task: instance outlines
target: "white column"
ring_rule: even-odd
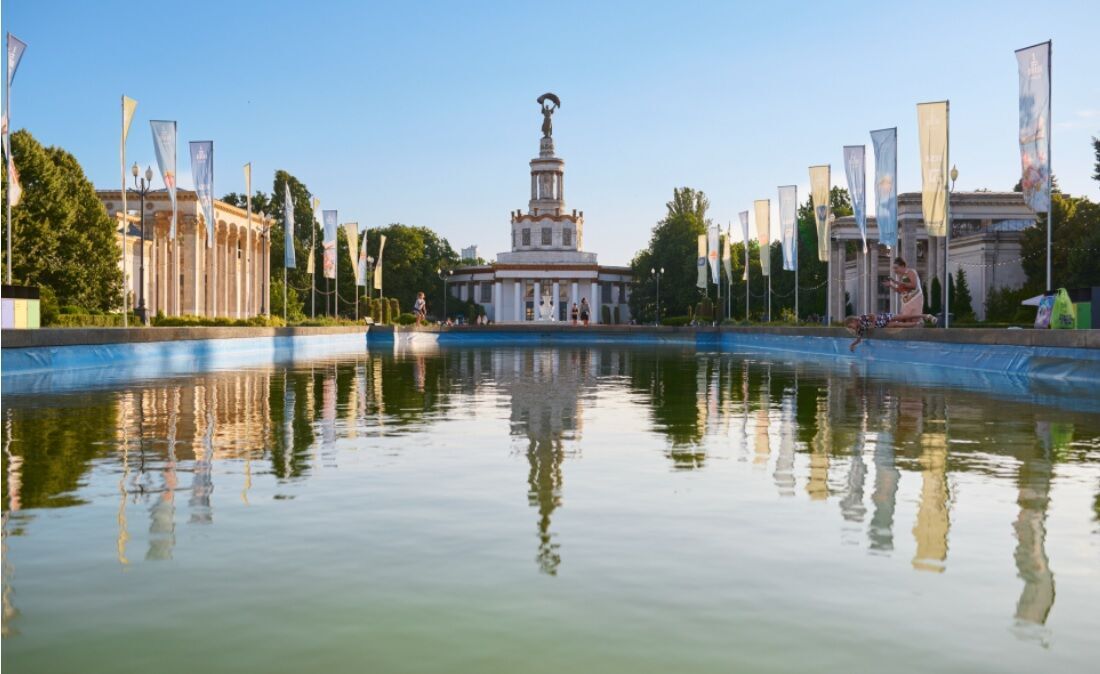
[[[502,311],[503,293],[503,283],[499,280],[495,280],[493,287],[493,313],[492,320],[495,322],[499,322],[503,315]]]
[[[571,285],[571,292],[572,302],[567,312],[568,316],[567,315],[568,320],[572,321],[572,305],[579,305],[579,300],[578,296],[579,292],[579,286],[578,282],[574,281]]]
[[[535,280],[534,282],[533,297],[533,319],[536,321],[540,320],[541,296],[541,281]]]
[[[554,280],[552,288],[552,321],[559,321],[559,282]]]
[[[522,298],[522,285],[523,283],[521,279],[514,279],[513,282],[514,297],[513,310],[513,320],[518,321],[522,320],[521,302]]]

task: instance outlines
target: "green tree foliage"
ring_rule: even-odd
[[[21,130],[12,134],[11,143],[23,190],[21,202],[12,209],[13,279],[16,284],[46,287],[51,289],[59,305],[75,305],[88,310],[106,311],[122,308],[122,274],[119,264],[121,252],[117,242],[114,221],[107,213],[75,157],[61,148],[41,146],[28,131]],[[7,188],[6,161],[4,165],[4,200]],[[6,281],[6,261],[2,272]]]
[[[688,187],[674,189],[673,200],[667,203],[667,214],[653,229],[648,247],[637,253],[631,263],[636,285],[630,299],[631,314],[641,322],[649,322],[655,319],[657,285],[655,276],[649,270],[664,268],[665,272],[660,283],[661,316],[683,316],[699,299],[701,291],[696,287],[697,269],[696,265],[698,235],[704,234],[709,223],[706,216],[709,202],[704,193]]]
[[[1069,288],[1089,287],[1100,285],[1100,265],[1096,262],[1100,253],[1100,205],[1086,198],[1054,193],[1052,197],[1052,208],[1054,212],[1054,226],[1052,234],[1052,265],[1054,286]],[[1028,280],[1024,287],[1033,295],[1046,289],[1046,215],[1039,215],[1038,226],[1024,230],[1021,246],[1022,264]]]
[[[930,292],[925,294],[926,301],[928,305],[928,313],[935,315],[942,313],[942,308],[943,289],[939,277],[937,276],[932,279],[930,286]]]
[[[368,230],[368,254],[377,258],[380,238],[384,234],[387,238],[382,261],[383,291],[387,297],[395,297],[401,306],[410,307],[414,304],[417,292],[424,291],[428,304],[429,316],[441,317],[443,306],[443,284],[437,273],[437,269],[448,269],[458,265],[458,256],[447,240],[428,228],[395,223],[387,226]],[[456,300],[454,306],[459,306]]]
[[[968,283],[965,269],[960,268],[956,278],[951,279],[951,294],[950,307],[952,315],[959,320],[974,320],[974,312],[972,304],[972,298]]]

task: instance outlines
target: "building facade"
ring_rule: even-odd
[[[131,211],[125,218],[128,229],[124,238],[121,192],[117,190],[98,190],[97,195],[117,225],[117,236],[122,254],[120,263],[125,273],[129,307],[136,307],[140,297],[139,286],[143,278],[145,305],[150,317],[160,312],[167,316],[194,315],[208,317],[247,318],[270,313],[270,229],[272,220],[254,212],[250,221],[246,210],[215,200],[214,244],[208,247],[205,217],[193,191],[177,190],[178,213],[176,239],[170,237],[172,209],[166,190],[149,192],[144,199],[145,239],[141,237],[141,199],[130,193],[126,205]],[[145,273],[140,274],[141,248],[144,247]]]
[[[945,237],[929,237],[924,225],[920,193],[905,193],[898,196],[899,250],[893,251],[879,244],[876,218],[867,217],[869,252],[863,253],[861,236],[853,216],[837,218],[830,229],[829,288],[829,312],[833,320],[838,320],[846,314],[846,299],[855,313],[876,313],[899,310],[897,295],[882,286],[891,273],[892,257],[900,255],[918,272],[928,294],[933,278],[939,277],[943,287]],[[991,291],[1003,288],[1019,289],[1026,280],[1021,261],[1021,240],[1025,229],[1035,225],[1036,215],[1025,203],[1021,194],[1014,192],[971,192],[950,194],[951,239],[947,271],[957,280],[959,270],[965,270],[976,318],[985,319],[985,302]]]
[[[628,300],[632,276],[629,267],[599,266],[596,253],[584,250],[584,212],[567,208],[564,196],[564,160],[555,154],[550,118],[556,108],[544,105],[543,136],[540,140],[539,156],[530,161],[530,197],[527,210],[518,209],[510,214],[511,250],[498,253],[495,263],[456,269],[448,281],[448,290],[454,298],[480,303],[491,321],[501,323],[569,321],[571,305],[588,301],[591,322],[630,323]]]

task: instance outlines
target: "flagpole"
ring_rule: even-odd
[[[6,193],[7,243],[7,285],[13,285],[13,277],[12,273],[13,265],[12,232],[11,199],[11,192],[13,177],[12,173],[9,169],[7,179],[8,183]],[[11,134],[12,126],[10,86],[11,76],[6,67],[5,78],[5,94],[7,122],[7,128],[4,132],[7,136],[8,168],[14,166],[14,161],[12,155]],[[7,43],[10,39],[10,35],[6,40],[6,52],[7,50]]]
[[[121,130],[122,130],[120,146],[120,163],[123,241],[122,253],[123,275],[123,317],[124,327],[128,327],[128,314],[127,281],[129,276],[128,271],[128,222],[126,176],[125,144],[127,128],[125,95],[121,99],[122,123]],[[10,186],[9,188],[9,200],[10,198]]]
[[[948,180],[944,179],[946,195],[945,203],[946,227],[944,258],[944,269],[945,273],[944,286],[944,325],[945,329],[950,327],[950,288],[951,284],[949,270],[950,245],[952,224],[950,199],[951,191],[948,187]],[[949,101],[945,101],[946,128],[945,132],[946,140],[946,159],[944,166],[950,166],[950,128]]]
[[[247,170],[246,177],[246,187],[247,217],[246,240],[245,273],[245,287],[246,293],[245,302],[247,318],[252,316],[252,298],[250,278],[251,244],[251,220],[252,216],[251,205],[251,163],[246,165]]]
[[[1048,177],[1047,181],[1048,207],[1046,266],[1046,286],[1048,294],[1053,292],[1052,273],[1052,252],[1053,206],[1052,177],[1053,173],[1052,154],[1052,124],[1048,124],[1047,133],[1047,157]],[[1052,39],[1048,47],[1048,97],[1047,101],[1048,113],[1048,119],[1052,119]],[[10,97],[9,99],[9,131],[10,127]]]
[[[771,313],[772,309],[771,305],[772,301],[772,285],[771,276],[769,272],[768,279],[768,288],[767,317],[767,322],[771,323],[772,317]]]
[[[288,276],[287,272],[287,268],[284,259],[284,296],[283,300],[284,308],[284,325],[287,320],[287,307],[288,303],[287,280]]]
[[[747,239],[744,241],[745,261],[746,300],[746,308],[745,313],[747,323],[750,319],[750,281],[749,258],[748,243]]]

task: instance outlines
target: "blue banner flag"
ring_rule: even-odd
[[[336,275],[337,256],[336,249],[337,244],[338,214],[337,210],[323,210],[323,277],[335,279]]]
[[[6,39],[7,61],[7,85],[10,87],[13,82],[15,75],[23,54],[27,45],[10,33],[7,33]]]
[[[285,217],[284,228],[285,230],[284,241],[285,250],[284,255],[284,266],[288,268],[296,268],[296,263],[294,241],[294,230],[295,226],[293,201],[289,187],[289,181],[284,184],[285,189],[284,198],[284,211]]]
[[[798,267],[797,204],[797,187],[793,185],[778,187],[778,194],[780,230],[783,258],[783,269],[789,271],[796,271]]]
[[[861,234],[864,250],[867,251],[867,234],[865,185],[866,181],[865,170],[865,146],[844,146],[844,159],[845,171],[855,220]]]
[[[1019,71],[1019,139],[1022,167],[1021,186],[1025,201],[1036,213],[1048,213],[1050,209],[1050,178],[1051,50],[1051,41],[1016,51]]]
[[[161,176],[166,188],[172,209],[169,239],[174,241],[176,237],[178,213],[176,176],[177,172],[177,123],[173,121],[151,120],[150,122],[154,144],[155,154]]]
[[[213,141],[192,141],[188,144],[190,148],[192,175],[197,199],[202,210],[207,232],[207,246],[212,247],[214,243],[215,224],[213,202]]]
[[[870,131],[875,159],[875,188],[876,219],[879,242],[889,247],[892,251],[896,251],[898,246],[897,181],[897,127]]]

